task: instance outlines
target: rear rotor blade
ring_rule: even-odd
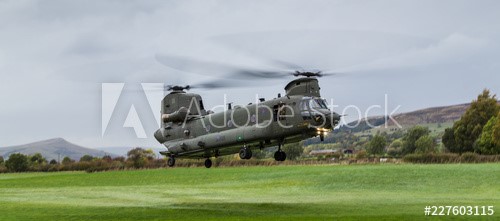
[[[213,62],[200,61],[185,57],[172,56],[168,55],[162,55],[156,54],[156,60],[160,63],[168,67],[181,71],[205,75],[217,75],[226,78],[234,79],[239,80],[244,80],[262,78],[279,78],[291,75],[290,71],[265,71],[256,69],[246,68],[242,68],[230,65]]]

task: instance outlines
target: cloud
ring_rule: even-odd
[[[282,60],[309,68],[336,70],[349,67],[359,71],[372,71],[376,76],[321,79],[322,93],[327,99],[332,97],[342,106],[353,104],[365,106],[388,94],[401,96],[395,101],[403,105],[402,110],[409,110],[430,105],[452,104],[467,101],[483,88],[500,88],[500,79],[497,73],[500,29],[494,21],[500,20],[500,2],[496,1],[346,1],[317,0],[239,1],[134,1],[72,1],[56,0],[52,1],[8,0],[0,2],[0,118],[1,145],[19,144],[34,140],[59,136],[83,141],[85,146],[100,146],[104,144],[156,145],[156,141],[131,139],[129,131],[118,131],[108,139],[100,138],[100,82],[129,82],[132,86],[137,83],[173,82],[182,84],[197,83],[211,77],[189,74],[171,69],[156,63],[154,54],[171,54],[259,69],[276,68],[268,61],[274,59]],[[243,105],[254,100],[255,92],[268,98],[280,92],[289,79],[273,81],[274,87],[206,91],[202,90],[194,91],[203,95],[207,108],[220,104],[224,93],[228,93],[229,100]],[[123,99],[134,100],[139,117],[147,118],[146,132],[154,131],[156,123],[152,111],[144,107],[145,103],[138,95]],[[122,104],[123,108],[112,120],[119,121],[128,113],[127,105]],[[435,79],[429,82],[423,75],[436,75]],[[441,81],[448,81],[448,86],[443,89]]]
[[[454,33],[438,41],[437,43],[429,44],[423,47],[415,48],[409,50],[395,55],[375,60],[367,63],[345,68],[339,69],[336,71],[343,72],[366,72],[392,69],[411,68],[426,67],[431,65],[440,64],[454,65],[463,62],[469,62],[475,60],[477,56],[481,56],[492,47],[491,42],[481,38],[473,38],[462,34]]]

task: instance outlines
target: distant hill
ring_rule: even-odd
[[[469,107],[470,103],[465,104],[461,104],[449,106],[437,107],[428,108],[410,112],[398,114],[393,116],[394,120],[401,125],[412,126],[419,124],[440,123],[444,123],[459,120],[461,117]],[[396,124],[391,120],[387,122],[389,126],[395,126]]]
[[[45,140],[22,145],[13,146],[5,147],[0,147],[0,155],[6,158],[13,153],[20,153],[28,155],[40,153],[48,160],[55,159],[56,161],[60,155],[60,160],[67,156],[74,160],[78,160],[85,155],[89,155],[97,157],[101,157],[105,155],[116,156],[115,154],[111,154],[104,151],[83,147],[69,142],[62,138],[55,138],[53,139]]]
[[[117,155],[126,157],[127,156],[127,152],[137,147],[96,147],[95,149],[103,151]],[[152,149],[156,155],[159,155],[159,151],[163,151],[167,150],[164,148],[152,147],[153,148],[146,147],[142,147],[140,148],[147,149]]]
[[[456,121],[462,116],[470,105],[470,103],[465,104],[461,104],[448,106],[436,107],[428,108],[405,113],[401,113],[393,116],[394,120],[400,125],[405,128],[417,125],[431,124],[435,124],[448,123]],[[357,127],[351,129],[345,126],[340,128],[341,131],[347,131],[358,132],[370,129],[370,127],[363,118]],[[374,126],[380,126],[385,124],[385,116],[376,116],[367,118],[369,123]],[[391,119],[387,119],[387,123],[388,127],[395,127],[396,123]],[[359,121],[354,121],[347,124],[352,126],[356,125]]]

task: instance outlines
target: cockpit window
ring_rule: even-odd
[[[308,100],[305,100],[301,102],[300,105],[301,111],[307,111],[309,110],[308,106],[309,102]]]
[[[326,101],[322,99],[311,99],[309,103],[311,109],[328,109],[328,107]]]

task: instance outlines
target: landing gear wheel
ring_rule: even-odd
[[[253,155],[251,150],[249,149],[247,149],[247,157],[244,159],[250,159],[252,156]]]
[[[286,153],[282,151],[281,154],[281,161],[285,161],[286,159]]]
[[[206,168],[210,168],[212,165],[212,161],[210,159],[206,159],[204,165],[205,163],[205,166]]]
[[[275,152],[274,157],[276,161],[284,161],[286,158],[286,153],[281,150],[279,150]]]
[[[275,152],[274,157],[276,161],[284,161],[286,158],[286,154],[281,148],[283,144],[283,140],[282,139],[279,143],[278,148],[279,149]]]
[[[274,159],[277,161],[280,161],[280,151],[276,151],[274,155]]]
[[[175,164],[175,158],[173,157],[169,157],[168,162],[167,160],[167,164],[169,167],[173,167]]]
[[[246,148],[242,148],[239,153],[240,158],[243,159],[250,159],[252,156],[252,151],[248,148],[244,147]]]

